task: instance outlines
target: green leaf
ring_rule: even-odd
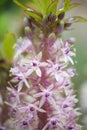
[[[68,10],[70,10],[76,7],[80,6],[80,4],[78,3],[72,3],[74,4],[70,4],[68,8]]]
[[[45,10],[46,12],[46,10],[50,4],[52,0],[41,0],[43,5],[43,7]]]
[[[64,7],[60,8],[56,13],[56,15],[57,17],[60,13],[65,12],[69,9],[70,3],[72,0],[64,0]]]
[[[49,6],[48,6],[47,11],[48,15],[50,13],[55,13],[57,8],[58,3],[59,5],[60,0],[54,0],[54,2],[53,0]]]
[[[33,0],[33,2],[36,6],[37,10],[41,12],[43,16],[44,15],[46,14],[46,10],[50,4],[52,0]]]
[[[83,17],[79,16],[73,16],[73,20],[75,20],[77,22],[87,22],[87,19]]]
[[[42,17],[36,13],[32,11],[26,10],[25,9],[25,13],[34,18],[40,21],[42,20]]]
[[[43,14],[44,14],[42,2],[41,4],[41,0],[33,0],[33,2],[37,10]]]
[[[65,0],[64,3],[64,10],[67,11],[70,5],[70,2],[73,0]]]
[[[27,7],[21,3],[17,0],[13,0],[14,3],[17,4],[17,5],[25,10],[27,10]]]
[[[21,3],[17,0],[13,0],[14,2],[15,3],[22,8],[23,8],[26,13],[30,16],[41,21],[41,17],[42,17],[41,13],[39,13],[35,10],[30,7],[27,7]]]
[[[75,3],[71,4],[69,3],[73,0],[65,0],[64,5],[64,10],[65,12],[74,8],[80,5],[79,3]]]
[[[59,9],[56,13],[56,17],[57,16],[61,13],[64,12],[64,8]]]
[[[83,23],[81,22],[87,22],[87,19],[83,17],[79,16],[74,16],[66,19],[64,19],[64,23],[68,25],[70,25],[77,22]]]
[[[40,4],[41,2],[42,8],[42,14],[45,15],[46,15],[46,11],[51,2],[51,0],[39,0]]]
[[[3,41],[2,48],[2,52],[4,56],[7,60],[12,60],[14,54],[14,50],[13,47],[15,43],[15,38],[14,34],[10,33],[7,33],[4,40]]]
[[[60,13],[69,11],[70,10],[76,7],[81,6],[79,5],[81,4],[77,3],[70,4],[70,2],[68,4],[67,1],[64,5],[64,8],[59,9],[56,13],[56,15],[57,17]],[[67,2],[67,6],[66,4]],[[70,0],[69,0],[69,1],[70,1]]]

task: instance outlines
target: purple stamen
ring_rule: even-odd
[[[52,125],[56,125],[56,121],[52,121]]]
[[[50,96],[49,95],[51,94],[47,93],[45,95],[46,98]]]
[[[25,121],[23,121],[23,125],[26,126],[29,124]]]
[[[74,127],[70,126],[69,125],[68,130],[72,130],[73,128]]]
[[[33,61],[33,66],[37,66],[38,65],[34,62]]]

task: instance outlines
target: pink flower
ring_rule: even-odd
[[[60,61],[64,61],[65,63],[70,62],[73,64],[74,64],[74,63],[71,57],[76,55],[75,54],[74,52],[70,50],[70,46],[69,46],[68,42],[63,43],[62,39],[61,41],[61,54]]]
[[[27,63],[29,66],[29,68],[26,74],[27,75],[29,76],[30,75],[34,72],[36,72],[36,75],[40,77],[41,77],[42,73],[41,75],[41,67],[46,67],[47,65],[47,63],[45,62],[41,62],[42,54],[42,52],[41,52],[36,56],[32,56],[28,62]],[[32,59],[31,60],[31,58],[32,58]]]
[[[19,91],[18,89],[19,92],[22,88],[23,86],[23,82],[25,84],[27,88],[30,88],[30,86],[27,80],[27,76],[25,70],[23,73],[23,70],[19,67],[21,66],[15,66],[15,67],[10,69],[10,72],[13,73],[11,74],[15,76],[15,78],[13,78],[13,82],[20,82],[18,83],[18,87]]]
[[[40,97],[41,97],[39,105],[41,108],[47,100],[51,105],[52,105],[56,106],[56,102],[54,98],[54,96],[55,90],[53,90],[54,86],[53,84],[51,85],[46,88],[45,88],[41,86],[40,87],[41,92],[38,93],[33,96],[37,98]]]
[[[52,61],[48,61],[50,67],[48,68],[47,72],[51,74],[49,75],[52,75],[56,80],[57,81],[62,81],[65,77],[69,77],[69,76],[66,71],[62,70],[64,69],[66,65],[64,64],[55,63],[55,65]]]
[[[17,104],[21,102],[21,97],[25,95],[25,93],[24,92],[20,92],[12,87],[7,87],[7,89],[10,93],[9,97],[12,104],[16,103]]]
[[[65,93],[66,97],[70,92],[70,90],[69,90],[72,86],[72,85],[71,81],[69,77],[65,78],[64,78],[61,83],[61,81],[60,81],[55,84],[55,85],[61,92],[61,90]]]
[[[7,129],[3,126],[0,126],[0,130],[5,130]]]
[[[65,98],[63,103],[64,104],[62,104],[64,108],[71,107],[69,108],[73,108],[75,103],[79,102],[78,101],[75,97],[75,95],[70,95],[66,97],[66,100]]]
[[[15,51],[14,62],[15,62],[19,59],[20,59],[22,54],[26,52],[28,55],[29,51],[33,51],[34,53],[34,46],[33,46],[31,41],[26,37],[25,38],[21,39],[23,38],[19,38],[16,45],[15,46]]]
[[[36,115],[37,117],[37,112],[41,112],[44,113],[46,111],[38,107],[37,103],[24,103],[23,105],[18,108],[21,114],[22,113],[27,113],[27,117],[28,116],[31,118],[29,119],[34,118],[35,118]]]
[[[44,126],[42,130],[53,130],[57,128],[57,129],[61,129],[62,130],[63,128],[63,124],[61,120],[60,122],[60,116],[59,118],[55,116],[48,118],[48,121],[46,125]]]

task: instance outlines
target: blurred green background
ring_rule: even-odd
[[[77,60],[77,64],[75,64],[77,70],[78,76],[74,78],[75,88],[76,88],[79,99],[81,100],[82,97],[81,94],[82,87],[85,88],[81,85],[85,83],[87,80],[87,23],[77,23],[72,26],[72,30],[64,32],[63,35],[64,38],[73,37],[77,38],[76,39],[75,45],[77,52],[76,50],[77,55],[76,60]],[[21,31],[23,27],[23,23],[24,13],[22,9],[14,4],[12,0],[0,0],[0,58],[2,59],[3,56],[1,50],[3,41],[6,36],[7,32],[14,33],[17,39],[22,33],[21,32]],[[72,16],[74,15],[79,16],[77,15],[87,18],[87,0],[74,0],[72,1],[81,3],[81,6],[76,8],[68,13],[67,12],[67,16]],[[7,66],[5,67],[1,61],[0,62],[0,85],[4,83],[1,82],[7,77],[5,76],[9,73],[7,71],[6,74],[4,72],[2,69],[2,67],[3,65],[5,70]],[[83,117],[82,115],[81,122],[82,122],[84,126],[83,129],[83,130],[87,130],[87,120],[86,118],[85,125],[84,124],[84,115],[87,115],[87,111],[85,107],[85,111],[83,113]],[[20,0],[21,2],[26,3],[30,1],[31,0]],[[84,104],[81,104],[82,102],[80,104],[82,107],[83,105],[82,110],[84,110]],[[13,43],[16,40],[12,40]],[[86,92],[87,94],[87,90],[86,88]],[[9,52],[10,54],[10,49]],[[8,60],[6,63],[7,64]],[[11,37],[13,37],[12,35]]]

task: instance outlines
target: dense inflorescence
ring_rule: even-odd
[[[75,94],[73,89],[73,85],[71,81],[71,79],[76,73],[75,69],[73,66],[74,62],[71,56],[75,56],[75,52],[73,50],[73,40],[72,38],[65,41],[64,41],[60,38],[55,39],[49,36],[44,41],[43,43],[42,40],[39,48],[37,53],[35,47],[31,40],[27,37],[22,38],[24,39],[20,39],[16,42],[18,42],[15,46],[15,54],[13,62],[14,66],[10,69],[10,73],[13,77],[11,81],[14,86],[14,88],[11,84],[10,86],[12,86],[7,88],[9,92],[8,100],[10,101],[6,102],[10,109],[9,112],[10,120],[6,124],[7,129],[20,130],[24,129],[29,130],[80,130],[80,126],[76,123],[80,114],[78,111],[78,108],[75,108],[75,103],[77,103],[76,95]],[[72,67],[69,67],[69,63],[72,64]],[[12,122],[10,126],[9,122]]]
[[[74,38],[70,38],[66,40],[62,40],[61,35],[61,33],[71,25],[75,19],[71,18],[68,19],[63,21],[64,15],[65,17],[65,12],[61,12],[57,17],[53,14],[51,13],[40,22],[31,17],[25,18],[25,33],[26,33],[25,37],[21,38],[18,39],[16,45],[14,46],[15,50],[15,54],[13,60],[13,67],[11,67],[10,72],[11,80],[9,83],[9,87],[7,87],[8,92],[7,101],[5,101],[5,103],[8,107],[9,110],[7,122],[6,120],[3,128],[2,124],[0,124],[1,125],[0,130],[80,130],[81,126],[77,123],[80,115],[79,108],[76,108],[75,105],[78,101],[76,97],[71,79],[77,74],[74,65],[73,57],[75,56],[75,51],[73,46],[74,42]],[[2,110],[0,108],[0,115]]]

